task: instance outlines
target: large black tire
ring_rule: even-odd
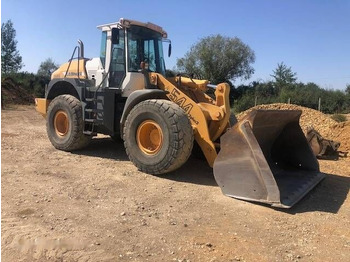
[[[191,153],[193,144],[193,131],[189,120],[185,112],[176,104],[167,100],[162,100],[154,99],[141,102],[133,108],[127,117],[123,132],[123,136],[126,152],[130,159],[138,169],[144,172],[152,174],[163,174],[175,170],[184,164],[187,160]],[[143,139],[144,135],[149,133],[150,140],[154,139],[153,133],[157,133],[154,140],[162,142],[150,146],[150,150],[143,146],[144,142],[147,138]]]
[[[91,136],[85,135],[83,133],[84,124],[82,116],[82,109],[81,102],[75,97],[71,95],[60,95],[53,100],[49,105],[47,113],[47,120],[46,124],[48,137],[54,147],[57,149],[65,151],[71,151],[75,150],[80,149],[88,145],[91,140]]]

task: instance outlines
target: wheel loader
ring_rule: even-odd
[[[185,76],[165,77],[165,69],[163,46],[168,44],[168,55],[171,55],[171,43],[166,33],[160,26],[122,18],[118,22],[97,26],[102,32],[100,57],[89,59],[84,57],[84,43],[79,40],[69,61],[52,73],[51,80],[45,91],[45,98],[36,98],[36,110],[45,117],[48,137],[54,147],[60,150],[69,151],[77,150],[87,146],[93,136],[99,133],[123,139],[127,155],[135,166],[141,171],[152,174],[165,174],[177,169],[185,163],[190,156],[194,143],[199,146],[209,164],[213,169],[215,179],[225,195],[244,200],[266,203],[276,207],[290,208],[323,179],[325,175],[320,172],[318,163],[299,125],[300,111],[257,110],[250,113],[240,122],[235,121],[230,109],[229,96],[229,86],[226,82],[214,86],[206,80],[193,79]],[[214,95],[208,95],[208,89],[215,90]]]

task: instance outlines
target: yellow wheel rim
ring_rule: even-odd
[[[68,116],[66,112],[62,110],[60,110],[56,112],[54,119],[54,126],[56,134],[61,137],[65,136],[68,133],[69,129],[69,121]]]
[[[138,127],[136,136],[137,142],[138,145],[142,152],[148,155],[154,155],[159,152],[162,146],[163,142],[163,133],[160,127],[155,121],[151,120],[147,120],[143,122],[142,122],[140,126]]]

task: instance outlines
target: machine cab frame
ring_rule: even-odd
[[[141,72],[141,62],[144,62],[149,72],[153,72],[165,75],[165,64],[163,52],[163,46],[162,42],[167,39],[167,33],[160,27],[151,23],[143,23],[131,20],[127,20],[122,18],[119,22],[115,23],[98,26],[97,28],[102,30],[101,47],[100,57],[101,67],[96,73],[96,87],[103,81],[102,86],[112,89],[120,89],[122,97],[128,97],[133,91],[144,89],[144,77]],[[105,76],[109,71],[109,76]]]

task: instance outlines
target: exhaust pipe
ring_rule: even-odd
[[[79,47],[79,56],[80,58],[84,58],[84,45],[82,41],[82,40],[79,39],[78,41]]]

